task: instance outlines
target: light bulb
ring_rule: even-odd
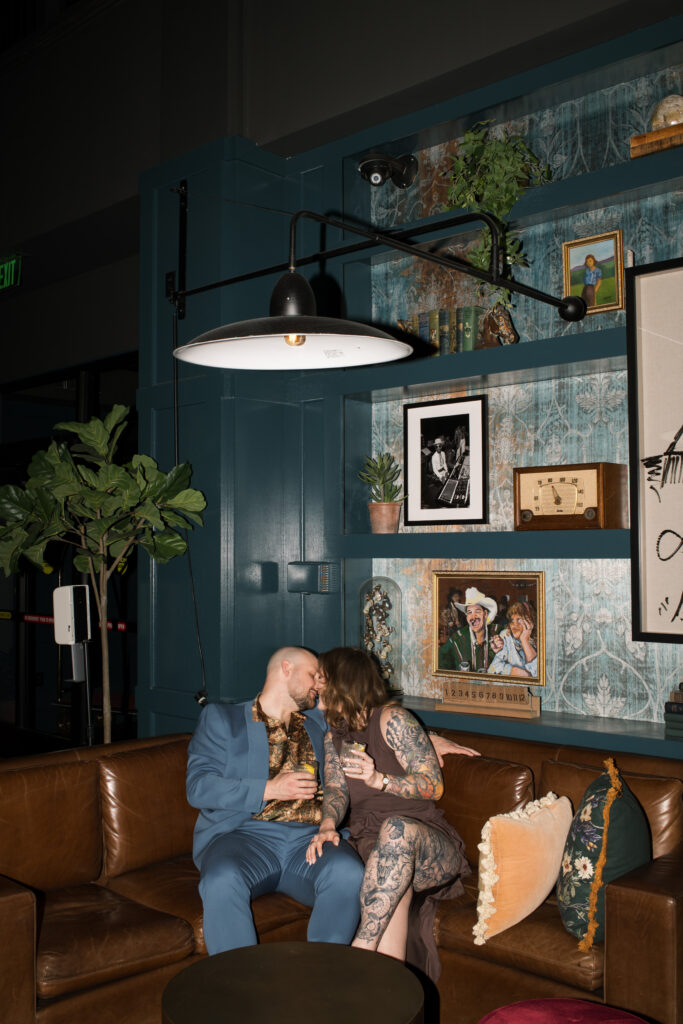
[[[298,334],[286,334],[284,338],[287,345],[294,347],[298,347],[304,344],[306,340],[306,335]]]

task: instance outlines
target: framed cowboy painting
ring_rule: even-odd
[[[544,573],[535,571],[504,572],[474,571],[434,571],[433,576],[433,672],[437,674],[454,674],[475,677],[480,681],[506,681],[539,685],[545,685],[545,606]]]

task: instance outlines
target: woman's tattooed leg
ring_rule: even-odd
[[[426,825],[400,816],[387,818],[381,828],[376,845],[368,859],[361,891],[361,920],[353,944],[375,950],[399,902],[410,886],[419,891],[437,886],[453,878],[458,868],[459,859],[456,848],[441,832]]]

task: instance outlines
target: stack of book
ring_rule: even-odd
[[[445,355],[463,351],[473,350],[476,346],[480,316],[483,312],[483,308],[476,306],[468,306],[458,308],[438,309],[415,313],[410,316],[397,321],[399,328],[430,346],[430,355]]]
[[[671,691],[670,696],[670,700],[665,702],[664,712],[665,732],[665,738],[670,739],[678,739],[683,740],[683,690],[680,686],[679,689]]]

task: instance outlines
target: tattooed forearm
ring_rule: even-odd
[[[325,737],[325,754],[323,800],[322,805],[322,822],[332,821],[335,827],[342,821],[348,806],[348,788],[338,755],[334,747],[329,731]]]
[[[419,724],[407,710],[397,706],[392,706],[387,711],[384,729],[386,742],[393,750],[397,759],[406,772],[404,777],[391,777],[387,787],[387,791],[409,799],[440,799],[443,792],[443,782],[437,756],[429,739]]]

